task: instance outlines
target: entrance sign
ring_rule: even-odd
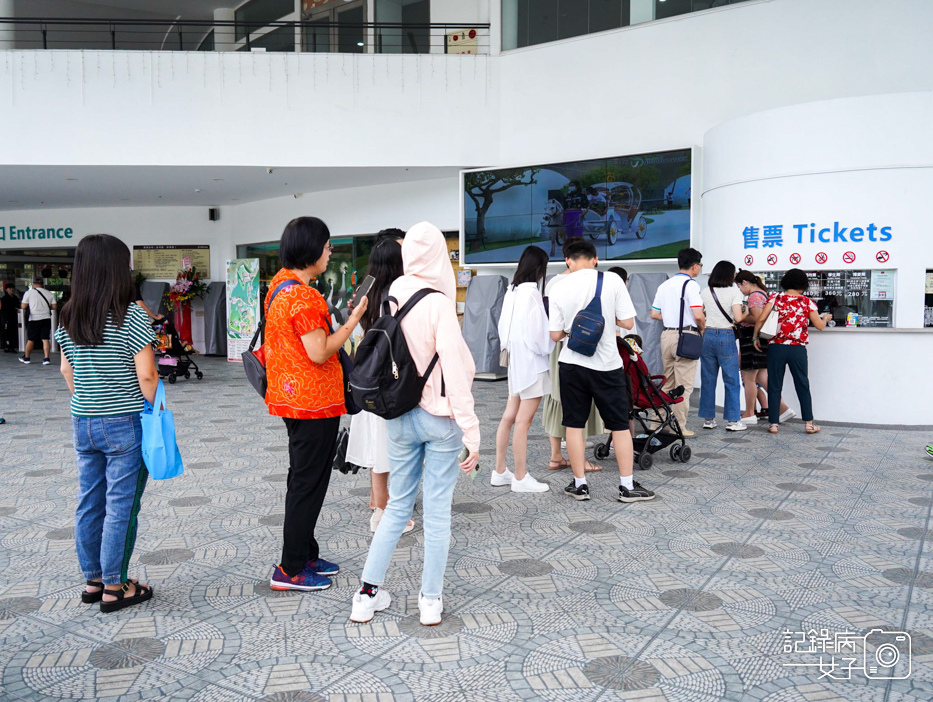
[[[228,361],[240,361],[243,353],[248,347],[251,339],[257,328],[260,320],[259,258],[235,259],[226,261]]]
[[[856,254],[850,251],[843,254],[843,261],[848,264],[854,263],[856,259]]]
[[[202,272],[209,274],[210,268],[210,245],[144,245],[133,247],[133,268],[135,273],[141,273],[147,278],[153,279],[174,280],[181,269],[193,267]],[[185,266],[186,258],[189,265]]]

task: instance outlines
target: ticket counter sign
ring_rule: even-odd
[[[241,361],[243,352],[247,349],[260,321],[260,299],[259,258],[228,260],[226,265],[228,361]]]
[[[895,285],[896,277],[894,271],[871,270],[870,300],[893,300],[895,296]]]

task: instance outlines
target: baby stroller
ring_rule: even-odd
[[[203,379],[203,374],[190,356],[186,347],[180,340],[176,329],[170,318],[166,317],[153,323],[157,340],[156,345],[161,357],[157,352],[157,367],[160,378],[167,378],[170,384],[174,384],[180,375],[189,380],[192,368],[198,380]]]
[[[682,402],[683,387],[673,388],[669,394],[660,389],[667,377],[660,375],[651,375],[640,353],[640,340],[635,334],[616,340],[630,386],[632,402],[631,418],[634,424],[635,467],[645,471],[653,465],[653,454],[669,447],[670,459],[685,463],[689,461],[692,454],[672,409],[672,405]],[[601,460],[610,456],[611,434],[606,443],[596,445],[595,457]]]

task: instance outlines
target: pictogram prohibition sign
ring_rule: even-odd
[[[815,259],[816,263],[821,264],[825,264],[828,259],[827,254],[823,252],[816,253]]]
[[[889,252],[882,250],[876,254],[876,260],[881,263],[885,263],[889,260],[890,256]]]
[[[796,265],[800,263],[801,259],[801,257],[798,253],[794,253],[790,255],[790,262],[792,265]]]
[[[774,254],[769,254],[767,258],[767,263],[772,266],[777,264],[778,260],[778,257]]]
[[[843,254],[843,261],[848,264],[854,263],[856,259],[855,253],[850,251]]]
[[[750,255],[746,255],[744,261],[746,266],[750,266],[753,265],[754,260],[753,256],[749,254]]]

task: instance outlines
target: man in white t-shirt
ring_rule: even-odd
[[[559,343],[571,334],[575,316],[593,300],[602,277],[600,296],[604,327],[593,355],[589,356],[574,351],[565,342],[559,357],[561,404],[568,451],[574,478],[564,491],[578,500],[590,500],[590,495],[585,474],[585,445],[584,430],[594,401],[607,429],[611,432],[620,476],[619,501],[628,503],[653,499],[656,494],[633,480],[633,445],[629,428],[631,401],[622,360],[616,342],[616,325],[628,330],[634,327],[635,310],[623,280],[614,273],[599,273],[596,269],[598,261],[595,247],[589,240],[573,239],[564,246],[564,253],[568,267],[571,271],[559,285],[554,287],[549,298],[549,325],[552,339]]]
[[[705,324],[705,317],[700,287],[695,279],[700,273],[702,256],[698,250],[687,247],[678,252],[679,273],[658,286],[652,307],[651,318],[662,321],[664,326],[661,336],[661,349],[663,368],[666,381],[662,389],[667,392],[676,387],[684,386],[683,402],[673,405],[673,411],[684,436],[693,437],[696,433],[686,427],[690,399],[694,386],[698,359],[681,358],[677,354],[680,321],[686,334],[702,334]],[[684,299],[682,321],[681,316],[681,298]]]
[[[43,278],[37,275],[33,281],[33,286],[24,295],[21,302],[22,309],[29,310],[29,320],[27,324],[27,342],[23,356],[18,360],[25,364],[30,364],[30,355],[35,344],[41,342],[44,353],[43,365],[50,365],[51,311],[57,307],[53,294],[43,289]]]

